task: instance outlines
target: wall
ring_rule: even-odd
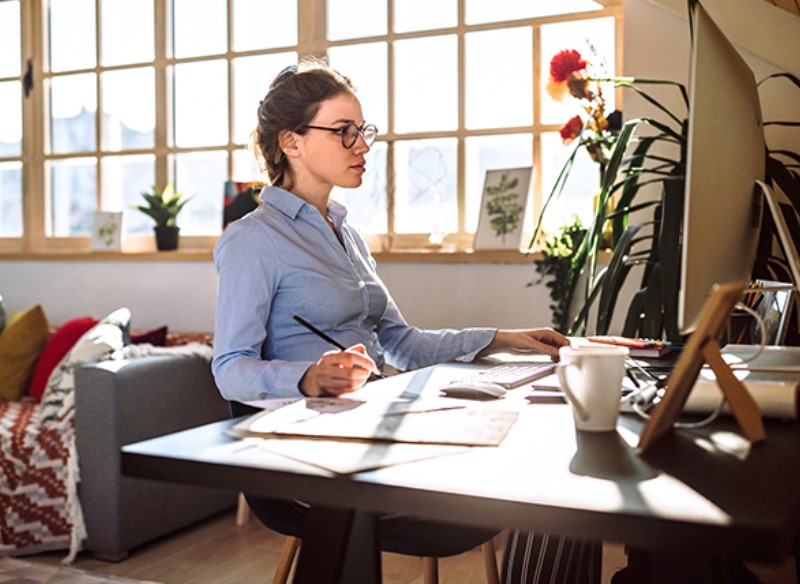
[[[132,310],[134,328],[151,328],[168,324],[173,331],[209,331],[213,329],[216,286],[216,274],[211,264],[202,262],[12,261],[0,261],[0,293],[11,310],[25,308],[36,303],[42,304],[51,323],[57,324],[75,316],[91,315],[98,319],[121,305]],[[451,264],[410,264],[386,263],[380,266],[380,274],[409,322],[425,328],[480,326],[523,327],[550,324],[549,300],[545,286],[526,287],[536,275],[532,264],[511,265]]]

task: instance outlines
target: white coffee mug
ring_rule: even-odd
[[[620,347],[562,347],[559,352],[560,360],[558,367],[558,374],[561,386],[572,406],[577,430],[598,432],[615,430],[619,411],[623,377],[625,373],[625,362],[628,355],[628,348]]]

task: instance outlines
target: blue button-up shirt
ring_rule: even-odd
[[[329,203],[328,214],[340,236],[340,242],[317,209],[300,198],[282,189],[272,187],[262,190],[262,205],[252,213],[228,226],[215,248],[214,259],[219,278],[214,343],[213,373],[223,397],[230,400],[245,401],[274,396],[300,396],[298,384],[308,367],[333,347],[292,319],[293,315],[299,315],[345,346],[362,343],[378,366],[388,363],[402,371],[455,359],[468,361],[492,341],[496,329],[474,328],[459,330],[422,330],[407,324],[375,269],[375,263],[363,239],[345,221],[346,209],[334,201]]]

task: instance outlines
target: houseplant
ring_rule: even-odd
[[[133,207],[151,217],[155,222],[154,230],[156,239],[156,248],[161,251],[178,249],[179,233],[180,229],[177,225],[177,216],[191,198],[184,198],[182,192],[176,192],[173,183],[168,183],[160,192],[154,185],[150,191],[141,192],[146,204]]]
[[[573,71],[564,75],[564,82],[573,97],[584,100],[581,89],[585,84],[612,81],[616,85],[636,92],[657,108],[662,119],[644,118],[626,122],[617,135],[602,175],[602,187],[592,224],[574,256],[563,286],[568,307],[574,298],[578,305],[575,318],[562,328],[571,335],[585,333],[591,309],[596,311],[595,333],[607,334],[622,286],[634,266],[643,266],[641,283],[629,306],[622,335],[682,340],[677,325],[677,304],[680,261],[680,248],[686,161],[687,127],[686,115],[677,116],[642,90],[641,85],[656,83],[673,85],[679,90],[688,113],[689,103],[685,88],[674,82],[624,78],[598,79],[587,76],[579,57]],[[766,154],[767,182],[779,185],[789,200],[784,209],[788,225],[795,225],[800,214],[800,156],[793,152],[768,150]],[[759,251],[753,276],[788,281],[784,262],[776,251],[774,226],[768,219],[762,226]],[[578,142],[545,204],[545,209],[561,192],[576,151],[590,143],[582,137],[595,131],[590,114],[589,121],[580,127],[575,138]],[[603,268],[598,262],[600,243],[609,225],[611,226],[613,250],[607,265]],[[658,185],[661,191],[660,197],[637,196],[646,185]],[[791,74],[781,73],[768,77],[786,79],[800,88],[800,81]],[[637,136],[636,132],[645,127],[653,129],[651,135]],[[777,124],[795,126],[800,123],[767,121],[764,125]],[[631,217],[633,213],[646,217],[633,224]],[[585,289],[577,290],[579,280],[587,283]],[[609,200],[613,200],[616,211],[609,211]]]

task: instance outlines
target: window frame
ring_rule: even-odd
[[[613,17],[615,21],[615,68],[622,71],[622,0],[596,0],[605,7],[598,11],[471,25],[464,24],[465,0],[458,0],[458,23],[452,27],[401,33],[392,31],[393,0],[387,0],[387,33],[383,35],[333,41],[326,39],[327,17],[327,0],[298,0],[298,45],[259,50],[233,51],[233,0],[226,0],[228,15],[227,49],[225,53],[179,59],[171,56],[170,23],[171,0],[154,0],[155,56],[151,63],[134,64],[154,67],[156,108],[155,143],[153,149],[133,149],[120,152],[102,151],[101,125],[97,124],[95,150],[79,154],[97,158],[97,209],[101,208],[102,159],[107,156],[155,154],[155,182],[161,186],[172,180],[172,156],[187,152],[226,151],[228,179],[233,176],[234,154],[246,145],[234,142],[233,60],[238,57],[295,51],[300,55],[324,56],[329,48],[375,42],[387,42],[389,128],[380,128],[379,140],[387,143],[389,169],[392,163],[392,146],[397,140],[448,137],[457,139],[457,184],[458,232],[447,236],[441,248],[430,248],[427,233],[399,234],[394,232],[392,172],[387,172],[387,233],[365,236],[375,252],[395,252],[408,256],[408,252],[423,250],[427,253],[465,251],[471,248],[473,233],[465,231],[466,215],[465,162],[466,138],[474,136],[529,133],[533,141],[533,213],[538,214],[542,208],[541,135],[559,130],[559,125],[541,123],[540,88],[546,81],[547,64],[541,62],[541,27],[548,24],[591,18]],[[131,68],[130,64],[103,66],[98,61],[94,67],[68,72],[50,72],[45,65],[48,52],[47,0],[20,0],[22,36],[21,61],[33,63],[34,88],[29,97],[23,100],[23,232],[21,237],[0,237],[0,251],[25,254],[71,252],[89,252],[90,236],[55,237],[47,235],[50,206],[47,161],[77,157],[75,153],[65,154],[46,153],[49,118],[48,88],[51,79],[65,74],[94,73],[98,79],[96,116],[101,117],[102,101],[99,78],[104,72]],[[506,28],[531,25],[533,38],[533,123],[528,126],[466,130],[465,125],[465,36],[471,32]],[[393,43],[404,39],[443,35],[456,34],[458,46],[458,126],[454,131],[396,132],[393,128]],[[178,147],[170,142],[172,123],[172,71],[176,64],[221,59],[227,61],[228,135],[227,144],[201,147]],[[181,236],[181,250],[190,253],[210,251],[220,235]],[[152,236],[127,235],[123,253],[142,253],[153,249]],[[94,0],[97,6],[95,34],[99,54],[102,41],[100,0]],[[621,104],[621,92],[616,93],[617,104]]]

